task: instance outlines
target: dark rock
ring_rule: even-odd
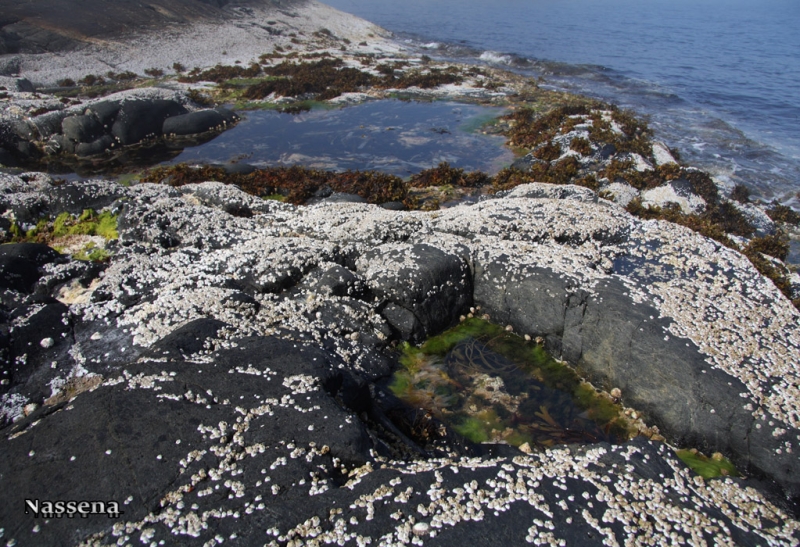
[[[94,115],[81,115],[79,116],[70,116],[63,119],[62,124],[62,134],[67,138],[77,143],[88,143],[96,140],[104,134],[103,126]]]
[[[10,151],[0,145],[0,165],[8,167],[15,167],[20,166],[14,154]]]
[[[72,260],[63,264],[54,272],[49,272],[38,280],[32,291],[34,296],[43,299],[52,296],[57,296],[54,294],[62,285],[76,279],[83,287],[87,287],[92,281],[97,278],[107,265],[103,263],[76,260]]]
[[[61,255],[47,245],[30,243],[21,243],[17,244],[9,244],[0,246],[0,287],[15,290],[21,292],[30,292],[41,276],[39,269],[43,265],[57,261]]]
[[[468,264],[459,256],[448,254],[427,244],[417,244],[386,248],[380,247],[366,252],[358,262],[359,271],[364,277],[369,287],[375,294],[412,312],[423,327],[425,335],[430,336],[454,324],[460,315],[472,302],[472,277]]]
[[[335,265],[324,271],[319,270],[310,273],[304,278],[303,283],[297,288],[305,288],[323,295],[336,296],[342,297],[347,296],[357,298],[364,294],[365,286],[364,281],[358,276],[348,269],[338,265]]]
[[[221,114],[215,110],[207,109],[169,117],[164,121],[162,129],[163,134],[170,136],[172,135],[181,136],[198,134],[221,128],[224,120]]]
[[[48,139],[53,135],[61,133],[63,119],[67,117],[68,113],[60,111],[51,112],[45,113],[30,119],[30,124],[35,128],[38,135],[38,139],[43,141]]]
[[[224,107],[216,107],[215,109],[222,117],[224,122],[229,126],[234,124],[240,120],[240,117],[234,112]]]
[[[359,317],[367,316],[371,308],[368,304],[351,298],[343,297],[338,299],[325,302],[312,312],[308,312],[307,316],[310,320],[317,319],[325,326],[335,326],[331,335],[348,337],[355,336],[352,340],[364,345],[372,347],[384,347],[392,334],[391,330],[387,324],[373,320],[368,326]]]
[[[75,152],[78,156],[85,157],[93,156],[102,154],[114,147],[115,139],[110,135],[104,135],[99,138],[89,143],[80,143],[75,146]]]
[[[333,190],[328,184],[324,184],[318,188],[312,195],[312,197],[317,198],[327,198],[333,194]]]
[[[189,322],[175,330],[152,346],[146,355],[161,356],[174,360],[197,353],[206,349],[207,341],[216,337],[220,329],[229,326],[224,322],[208,318],[201,318]]]
[[[79,394],[68,412],[55,412],[45,407],[30,419],[40,419],[35,436],[26,434],[0,451],[0,463],[6,471],[0,477],[4,501],[0,508],[0,521],[6,525],[6,537],[35,538],[38,544],[60,544],[65,537],[71,544],[111,526],[107,517],[91,517],[76,528],[72,519],[54,519],[35,536],[28,536],[35,522],[21,510],[24,498],[119,500],[126,520],[139,520],[158,507],[166,494],[198,471],[215,470],[224,454],[208,450],[215,445],[230,452],[240,471],[237,479],[249,488],[258,480],[268,480],[263,497],[271,499],[270,487],[277,487],[287,514],[316,504],[316,497],[298,496],[297,483],[302,477],[310,483],[310,473],[320,474],[324,484],[340,482],[339,461],[349,469],[367,462],[372,442],[360,420],[351,420],[348,410],[336,401],[354,397],[343,392],[349,387],[334,357],[316,348],[271,338],[241,340],[237,349],[217,353],[213,365],[200,366],[183,362],[136,364],[136,374],[149,378],[156,390],[146,389],[129,374],[118,373],[122,383]],[[193,496],[206,510],[221,502],[235,508],[239,503],[226,487],[223,495]],[[239,408],[253,409],[238,434],[234,429]],[[256,537],[252,522],[239,529],[239,535]],[[255,445],[254,455],[238,460],[235,455]],[[30,426],[29,419],[16,424],[14,431]],[[291,456],[295,446],[301,448],[303,457]],[[93,480],[87,480],[82,470],[92,469]],[[52,451],[65,455],[59,458],[47,458]],[[186,453],[197,450],[197,456],[186,460]],[[10,522],[25,523],[19,527],[8,528]],[[206,480],[196,486],[198,491],[206,488]],[[286,463],[272,464],[281,456]],[[218,428],[215,437],[208,428]]]
[[[533,164],[539,162],[532,154],[528,154],[524,156],[517,159],[512,163],[511,168],[514,169],[525,172],[529,170]]]
[[[174,101],[158,99],[154,100],[129,100],[122,104],[112,127],[112,133],[122,145],[129,145],[138,143],[147,138],[161,135],[164,122],[169,117],[182,115],[187,112],[183,106]]]
[[[16,90],[19,92],[35,92],[35,88],[29,80],[25,78],[19,78],[16,82]]]
[[[22,158],[27,159],[34,159],[40,157],[41,153],[37,147],[32,143],[26,141],[20,140],[16,146],[16,151]]]
[[[85,210],[90,209],[98,211],[110,205],[124,195],[124,188],[114,182],[91,180],[89,181],[73,181],[53,186],[49,191],[50,212],[54,216],[63,212],[68,212],[74,215],[79,215]]]
[[[13,131],[19,138],[30,141],[36,139],[36,128],[27,120],[15,118],[8,119],[8,121]]]
[[[774,477],[779,476],[782,484],[790,489],[800,487],[790,473],[800,473],[800,463],[794,458],[783,458],[785,467],[768,467],[767,454],[772,450],[771,460],[774,466],[779,440],[762,435],[756,443],[753,413],[743,408],[739,394],[747,390],[740,380],[708,365],[706,358],[692,341],[675,336],[663,336],[669,325],[652,306],[632,301],[624,284],[615,280],[605,280],[593,288],[593,295],[579,289],[576,281],[545,268],[530,267],[515,276],[515,280],[498,287],[497,280],[508,280],[509,265],[501,260],[487,264],[476,263],[475,300],[495,322],[512,325],[516,331],[544,337],[549,350],[586,372],[595,383],[620,387],[625,403],[641,411],[646,421],[657,426],[676,445],[695,446],[707,452],[717,451],[732,455],[737,465]]]
[[[37,304],[16,309],[11,317],[14,327],[9,331],[11,352],[8,371],[3,371],[3,378],[11,380],[6,387],[13,389],[24,385],[24,391],[27,397],[35,401],[40,402],[50,395],[48,381],[58,373],[51,367],[51,362],[58,362],[62,354],[70,348],[72,341],[69,337],[71,331],[69,309],[58,301],[51,301],[43,305]]]
[[[596,155],[599,159],[605,161],[612,157],[617,151],[615,145],[611,144],[605,144],[597,150]]]
[[[120,104],[115,101],[101,101],[91,105],[87,108],[86,112],[95,116],[100,123],[105,129],[110,130],[117,115],[120,109]]]
[[[407,341],[418,341],[424,338],[422,325],[411,311],[392,303],[388,303],[381,312],[385,318],[391,327],[397,331],[397,336],[400,340]]]
[[[5,56],[0,59],[0,75],[10,77],[12,77],[20,73],[22,58],[19,56]],[[2,31],[7,32],[8,28],[7,26]],[[14,53],[14,51],[9,51],[9,53]],[[9,34],[5,35],[9,37]]]
[[[35,137],[36,129],[34,125],[26,121],[18,119],[8,119],[4,120],[0,120],[0,164],[8,166],[19,166],[27,160],[38,157],[40,153],[29,141]]]
[[[56,154],[63,153],[70,154],[75,153],[76,143],[63,135],[59,134],[51,136],[44,150],[49,154]]]

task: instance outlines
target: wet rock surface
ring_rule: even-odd
[[[498,198],[436,212],[391,211],[370,204],[333,202],[300,207],[258,199],[216,182],[171,188],[147,183],[127,188],[100,181],[56,186],[47,177],[2,175],[0,201],[5,210],[54,212],[68,201],[77,210],[87,203],[120,211],[120,244],[100,273],[38,248],[3,247],[4,257],[19,261],[27,283],[10,278],[4,288],[0,343],[9,366],[3,371],[0,465],[0,523],[4,540],[23,545],[228,542],[239,545],[342,542],[453,544],[545,543],[589,545],[662,542],[673,533],[687,541],[727,541],[742,545],[797,544],[800,530],[786,499],[798,496],[797,363],[800,359],[798,311],[744,256],[672,223],[640,220],[582,187],[523,185]],[[527,455],[506,446],[466,446],[443,430],[427,443],[405,434],[387,418],[387,397],[379,386],[393,368],[393,343],[435,334],[478,305],[494,322],[511,325],[516,333],[542,337],[550,352],[587,372],[595,384],[619,387],[622,399],[672,442],[725,453],[750,478],[699,479],[676,458],[668,445],[640,438],[624,444],[561,447]],[[24,499],[118,501],[121,517],[35,518],[24,513]]]

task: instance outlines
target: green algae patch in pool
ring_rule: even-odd
[[[727,476],[740,476],[732,462],[717,452],[710,457],[706,456],[696,450],[681,449],[676,451],[676,456],[696,473],[705,479],[709,479]]]
[[[405,344],[401,346],[400,369],[395,373],[390,388],[394,394],[412,406],[424,408],[472,442],[504,442],[516,446],[522,445],[546,447],[558,444],[602,442],[623,442],[637,433],[621,413],[621,407],[586,383],[571,369],[555,360],[542,348],[496,325],[477,318],[470,318],[450,330],[428,340],[420,347]]]

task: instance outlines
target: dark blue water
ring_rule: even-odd
[[[743,182],[764,198],[800,205],[796,194],[800,188],[800,0],[404,0],[327,0],[327,4],[377,23],[440,58],[480,59],[546,78],[547,84],[606,99],[648,116],[659,137],[682,152],[684,160],[710,170],[719,179],[733,183]]]

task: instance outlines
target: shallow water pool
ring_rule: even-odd
[[[559,444],[625,441],[636,432],[621,413],[621,408],[607,396],[599,394],[572,370],[549,356],[542,347],[515,335],[497,325],[476,318],[469,319],[418,347],[403,345],[400,365],[389,387],[394,394],[413,408],[422,408],[473,442],[502,442],[516,446],[547,447]]]
[[[251,111],[241,113],[243,120],[235,127],[204,144],[187,149],[167,163],[225,163],[239,161],[258,166],[295,165],[340,171],[348,170],[376,170],[404,177],[435,166],[444,161],[456,167],[493,174],[514,161],[513,153],[505,147],[503,137],[484,135],[475,130],[485,123],[503,114],[506,109],[442,101],[424,102],[393,100],[378,100],[338,109],[316,109],[298,114],[290,114],[273,111]]]

